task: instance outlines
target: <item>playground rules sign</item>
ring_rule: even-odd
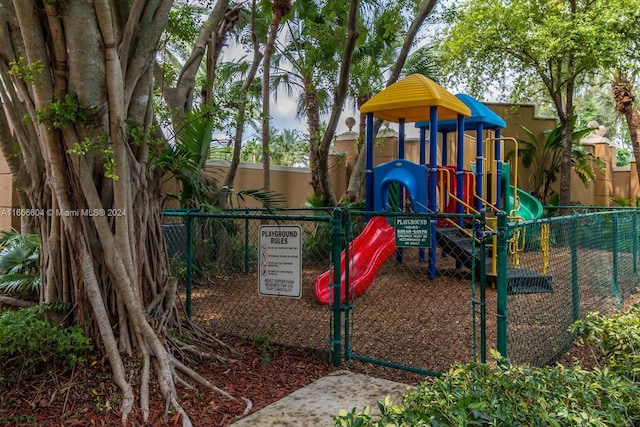
[[[258,267],[259,291],[260,295],[297,298],[301,297],[301,259],[301,226],[282,226],[262,225],[259,229],[259,254]]]
[[[395,243],[397,247],[430,247],[430,218],[404,217],[396,217],[395,234]]]

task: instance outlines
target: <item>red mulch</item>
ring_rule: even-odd
[[[235,356],[237,362],[224,364],[210,361],[198,363],[196,370],[215,385],[238,399],[233,401],[202,387],[190,391],[178,384],[179,399],[195,426],[227,426],[242,417],[248,406],[242,397],[250,399],[254,412],[329,373],[333,370],[328,361],[309,351],[278,348],[269,352],[267,362],[263,350],[250,342],[238,341],[230,343],[240,353]],[[108,363],[102,360],[72,372],[44,372],[26,377],[9,386],[0,382],[0,425],[23,426],[111,426],[120,424],[119,402],[120,392],[111,380]],[[151,414],[148,422],[144,423],[138,407],[130,417],[128,426],[162,426],[181,425],[180,418],[172,409],[165,415],[165,405],[158,388],[153,388],[151,394]]]
[[[224,340],[237,351],[236,362],[224,364],[205,360],[197,364],[196,370],[215,385],[238,399],[234,400],[227,399],[212,391],[201,387],[190,390],[178,384],[179,399],[195,426],[227,426],[246,415],[247,406],[243,397],[251,401],[251,409],[248,413],[254,412],[333,371],[324,353],[286,348],[270,348],[268,352],[249,341],[228,338]],[[120,424],[119,402],[120,392],[111,379],[110,369],[105,359],[95,360],[74,372],[42,372],[32,375],[24,375],[17,383],[7,384],[1,381],[11,373],[0,372],[0,425],[23,426],[111,426]],[[165,413],[165,404],[158,389],[154,388],[151,393],[151,414],[148,422],[144,423],[136,401],[136,409],[129,419],[128,426],[164,426],[181,425],[179,416],[171,409]],[[567,365],[580,361],[583,367],[589,369],[596,363],[590,348],[573,346],[560,361]],[[625,302],[624,310],[637,303],[640,298],[640,293]],[[412,383],[404,378],[390,378]]]

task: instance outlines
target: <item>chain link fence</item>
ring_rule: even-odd
[[[540,366],[557,361],[571,345],[574,337],[566,330],[574,321],[583,317],[588,312],[597,312],[608,316],[618,309],[625,298],[632,294],[639,282],[638,267],[638,211],[630,209],[599,212],[577,213],[571,215],[539,220],[523,225],[511,224],[508,231],[509,249],[507,271],[508,314],[507,353],[513,362]]]
[[[390,224],[389,244],[377,236],[369,237],[365,230],[361,235],[353,234],[350,251],[364,253],[369,264],[380,262],[379,270],[372,275],[367,291],[361,296],[350,300],[351,312],[347,330],[349,358],[352,364],[375,364],[427,374],[445,372],[453,362],[470,362],[477,360],[480,340],[484,335],[481,329],[485,304],[481,297],[481,265],[486,261],[480,241],[475,239],[476,229],[481,227],[480,217],[425,214],[386,214],[379,226],[379,235]],[[358,287],[364,275],[356,264],[353,268],[352,286]],[[354,222],[363,222],[362,213],[353,213]]]
[[[349,364],[365,371],[374,365],[429,374],[446,371],[453,362],[486,361],[487,348],[497,348],[514,362],[541,366],[559,360],[575,338],[566,330],[573,322],[593,310],[609,316],[638,285],[639,222],[637,209],[624,209],[581,213],[520,223],[499,222],[496,231],[486,229],[484,215],[411,214],[389,213],[381,218],[346,209],[326,210],[249,210],[212,213],[165,211],[164,223],[172,274],[179,278],[181,299],[193,321],[218,337],[232,336],[267,344],[312,349],[338,365],[344,356]],[[260,233],[264,226],[300,230],[301,294],[278,297],[262,293]],[[349,293],[336,295],[344,282]]]
[[[472,236],[477,218],[468,216],[461,224],[459,237],[446,237],[432,256],[429,250],[416,247],[396,248],[394,228],[387,221],[397,226],[395,217],[383,218],[388,227],[382,237],[377,227],[367,236],[365,214],[342,210],[338,215],[337,228],[332,229],[332,211],[322,210],[306,211],[288,210],[270,214],[263,211],[246,211],[207,213],[180,211],[165,211],[164,227],[172,273],[179,278],[182,299],[192,320],[216,335],[267,341],[272,344],[314,349],[329,356],[337,350],[345,353],[349,363],[374,363],[426,373],[443,372],[453,362],[475,360],[479,333],[481,304],[477,295],[480,250]],[[266,224],[275,224],[279,227],[299,226],[302,231],[302,290],[300,298],[281,298],[261,295],[258,288],[260,261],[260,228]],[[332,268],[342,256],[357,258],[345,272],[344,260],[339,268],[351,292],[343,303],[333,304],[340,280],[332,276]],[[431,224],[442,230],[448,217],[422,216],[420,230],[431,232]],[[379,256],[372,253],[382,245],[392,252]],[[376,269],[363,279],[364,271],[377,262]],[[423,238],[434,239],[442,237],[439,231]],[[464,257],[460,257],[461,246],[467,247]],[[420,243],[423,247],[431,244],[429,240]],[[416,233],[405,227],[413,237]]]
[[[231,336],[256,341],[265,346],[278,345],[327,351],[329,339],[330,309],[315,302],[313,288],[315,278],[330,267],[330,212],[321,210],[306,211],[288,210],[274,213],[258,210],[203,213],[183,211],[165,211],[164,228],[168,249],[172,274],[179,278],[181,300],[185,303],[187,313],[194,322],[217,336]],[[300,227],[301,287],[300,297],[278,297],[259,293],[260,228],[266,224],[285,229]]]

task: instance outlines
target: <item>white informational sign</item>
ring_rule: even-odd
[[[395,232],[395,242],[397,247],[430,247],[430,218],[405,217],[396,217]]]
[[[301,275],[301,264],[302,260],[301,251],[301,229],[300,225],[294,226],[261,225],[259,231],[259,258],[258,263],[259,291],[260,295],[275,296],[297,298],[301,297],[302,280]]]

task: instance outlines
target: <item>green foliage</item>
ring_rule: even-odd
[[[17,77],[26,83],[32,84],[36,84],[40,81],[40,77],[43,69],[43,65],[41,61],[36,61],[31,64],[27,64],[23,57],[19,57],[18,59],[10,62],[9,65],[10,65],[9,74]]]
[[[11,293],[28,292],[37,297],[40,287],[40,240],[38,236],[34,234],[27,234],[23,235],[14,229],[13,230],[0,232],[0,244],[3,248],[0,252],[0,292],[7,293]]]
[[[206,281],[212,275],[231,275],[245,273],[246,265],[253,266],[258,258],[257,246],[251,244],[245,245],[244,234],[240,232],[240,228],[234,221],[225,218],[207,217],[194,220],[193,229],[193,243],[191,263],[192,269],[192,279],[196,281]],[[187,269],[189,261],[185,247],[170,255],[169,263],[171,275],[177,278],[179,282],[186,283]]]
[[[90,152],[97,154],[103,158],[104,176],[109,179],[118,180],[119,178],[115,173],[116,162],[114,156],[113,148],[106,134],[94,140],[86,136],[85,141],[77,142],[74,147],[67,150],[68,153],[83,156],[87,155]]]
[[[579,334],[579,343],[585,343],[593,347],[599,365],[591,370],[582,369],[579,365],[535,368],[524,365],[511,365],[493,349],[492,354],[496,361],[495,365],[457,364],[441,377],[427,379],[404,395],[401,404],[395,404],[388,398],[378,404],[381,414],[375,417],[371,417],[369,407],[360,412],[342,410],[335,419],[335,425],[344,427],[363,426],[461,426],[484,425],[517,426],[610,426],[637,425],[640,421],[640,385],[637,381],[640,370],[640,308],[634,307],[627,312],[607,318],[592,313],[569,329]]]
[[[269,147],[269,154],[270,160],[273,165],[293,166],[299,166],[306,165],[308,161],[309,146],[307,141],[300,135],[298,131],[285,129],[281,132],[271,129],[271,133]],[[246,162],[258,163],[262,162],[263,152],[262,143],[258,140],[250,140],[245,143],[240,153],[240,160]],[[212,156],[225,159],[230,160],[232,153],[230,149],[221,149],[212,149]]]
[[[203,25],[202,18],[207,12],[206,8],[199,4],[192,4],[180,2],[176,3],[169,13],[166,30],[163,34],[164,39],[163,43],[169,44],[175,47],[187,48],[188,46],[192,46],[198,35],[198,30]]]
[[[85,336],[81,328],[76,326],[65,328],[52,326],[45,316],[46,306],[36,306],[29,308],[12,311],[5,311],[0,314],[0,384],[18,382],[22,376],[43,366],[68,366],[72,367],[85,362],[85,353],[93,349],[90,339]]]
[[[626,166],[630,165],[631,154],[632,154],[631,150],[624,148],[618,148],[616,151],[616,166]]]
[[[277,328],[275,323],[270,326],[269,332],[261,333],[257,334],[254,340],[254,344],[260,349],[261,353],[261,361],[263,364],[267,364],[271,361],[273,352],[277,350],[278,347],[272,341],[277,332]]]
[[[578,345],[591,344],[601,369],[610,371],[612,375],[617,375],[627,378],[632,381],[637,382],[640,378],[640,306],[634,306],[628,311],[615,314],[610,317],[601,316],[597,313],[588,313],[585,320],[580,320],[570,327],[570,331],[579,334]]]
[[[204,208],[210,210],[215,210],[217,206],[233,206],[234,197],[239,201],[243,201],[246,196],[261,202],[268,210],[283,203],[284,199],[281,194],[261,189],[242,190],[237,192],[228,187],[219,188],[215,179],[204,172],[204,168],[211,151],[210,147],[215,123],[205,110],[195,110],[186,115],[182,127],[178,132],[175,144],[159,153],[153,161],[154,166],[170,172],[181,184],[180,194],[169,194],[169,197],[179,199],[182,208]]]
[[[182,207],[194,207],[208,203],[210,198],[209,191],[202,175],[205,163],[208,157],[210,144],[212,139],[213,123],[204,111],[196,111],[185,117],[182,128],[178,131],[175,144],[160,155],[156,162],[161,164],[163,168],[170,171],[179,181],[182,187],[179,197]]]
[[[303,259],[310,260],[323,261],[328,260],[331,244],[331,229],[328,223],[323,222],[321,223],[316,223],[312,230],[304,230],[304,236],[301,249]]]
[[[36,117],[40,123],[47,123],[50,128],[57,129],[62,129],[67,126],[72,126],[81,121],[86,121],[89,115],[90,109],[80,106],[71,96],[67,94],[63,101],[55,102],[48,105],[42,110],[36,112]]]
[[[179,281],[177,282],[186,283],[187,273],[187,263],[186,256],[183,252],[179,251],[171,256],[169,260],[169,270],[172,276],[176,277]]]
[[[445,17],[446,21],[438,35],[442,66],[446,75],[467,86],[471,95],[478,96],[491,93],[497,85],[504,90],[509,90],[509,82],[513,82],[512,97],[530,101],[533,93],[527,90],[531,88],[539,89],[542,82],[545,86],[547,99],[560,94],[569,83],[598,70],[605,69],[628,58],[628,51],[638,38],[638,0],[598,0],[587,2],[547,2],[520,0],[505,2],[498,0],[470,0],[461,2],[453,2]]]
[[[631,200],[632,199],[620,197],[611,197],[610,200],[618,205],[622,207],[631,207],[633,206]]]
[[[323,222],[319,222],[314,225],[313,230],[305,229],[302,245],[302,255],[304,259],[323,261],[328,259],[330,251],[331,239],[331,231],[330,224]],[[322,208],[329,208],[329,204],[321,195],[313,194],[307,195],[305,206],[309,208],[316,209],[318,214],[326,215],[328,211]]]
[[[538,141],[534,133],[525,127],[521,126],[528,139],[518,139],[518,148],[517,155],[522,161],[524,167],[532,169],[532,176],[534,183],[532,194],[544,203],[548,203],[552,192],[551,186],[556,181],[561,169],[562,137],[562,127],[559,125],[554,128],[544,132],[544,140]],[[602,159],[585,150],[582,145],[574,143],[572,147],[572,167],[586,187],[596,179],[595,173],[596,169],[604,172],[605,165]],[[577,141],[590,133],[591,129],[582,129],[571,132],[573,141]],[[515,157],[516,153],[514,149],[505,155],[507,160]]]

